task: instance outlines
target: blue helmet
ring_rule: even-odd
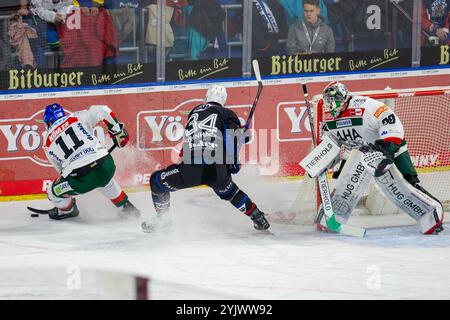
[[[61,105],[55,103],[50,105],[49,105],[45,108],[44,115],[44,123],[49,127],[55,122],[59,119],[65,116],[65,113]]]

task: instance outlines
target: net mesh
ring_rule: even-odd
[[[402,121],[405,131],[405,136],[413,162],[418,171],[421,184],[433,195],[442,201],[448,212],[450,204],[450,95],[435,96],[403,97],[395,98],[395,112]]]

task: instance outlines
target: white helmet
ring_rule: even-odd
[[[214,102],[219,104],[223,106],[225,105],[227,98],[227,92],[225,87],[217,85],[212,85],[208,90],[206,94],[205,101],[206,103],[210,102]]]
[[[328,107],[332,117],[337,117],[345,109],[347,105],[347,101],[349,94],[347,87],[343,84],[339,82],[330,82],[325,88],[323,92],[323,100],[326,107]]]

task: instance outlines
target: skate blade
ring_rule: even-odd
[[[270,226],[268,229],[262,230],[261,231],[262,233],[270,235],[275,235],[275,233],[271,230]]]

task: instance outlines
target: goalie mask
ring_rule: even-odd
[[[349,93],[347,87],[343,84],[339,82],[332,82],[326,86],[323,93],[323,99],[325,107],[327,107],[330,112],[332,117],[334,118],[338,117],[341,112],[346,108],[348,95]]]

